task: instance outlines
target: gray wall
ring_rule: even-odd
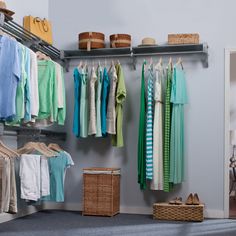
[[[127,91],[127,97],[124,115],[124,125],[125,147],[121,149],[112,148],[108,139],[98,139],[90,138],[82,140],[76,139],[72,133],[73,107],[73,79],[72,75],[73,67],[66,75],[67,103],[68,107],[66,127],[68,138],[65,146],[72,155],[76,163],[75,167],[68,171],[66,186],[66,204],[82,204],[82,168],[94,166],[108,166],[121,167],[122,171],[121,194],[121,205],[126,209],[141,211],[147,209],[151,209],[152,203],[158,200],[166,200],[178,195],[184,198],[191,192],[197,192],[202,200],[206,205],[209,216],[223,216],[224,138],[224,47],[234,45],[236,41],[236,33],[232,28],[235,16],[236,3],[234,0],[224,1],[205,0],[194,1],[184,0],[174,1],[152,0],[146,1],[138,0],[134,1],[116,0],[87,1],[69,0],[66,5],[63,1],[51,0],[49,4],[49,16],[53,23],[55,45],[61,49],[77,49],[77,33],[84,31],[102,31],[107,36],[112,33],[131,33],[134,45],[139,44],[142,38],[148,36],[155,37],[158,43],[166,42],[168,33],[198,32],[203,42],[209,42],[209,69],[204,69],[201,63],[193,57],[184,58],[184,65],[187,77],[187,85],[189,97],[189,103],[186,107],[186,182],[177,187],[173,193],[168,194],[160,192],[140,191],[137,181],[137,149],[141,64],[141,58],[135,72],[126,61],[121,60],[125,72]],[[78,61],[71,61],[72,67],[77,65]]]
[[[48,18],[49,9],[49,5],[48,4],[49,0],[31,1],[33,0],[5,0],[8,9],[10,9],[15,12],[15,15],[13,17],[16,22],[20,24],[23,24],[23,17],[29,15],[35,16],[43,18]]]

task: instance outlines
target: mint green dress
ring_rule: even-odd
[[[187,102],[188,98],[187,97],[187,93],[185,77],[185,73],[183,69],[179,66],[175,66],[174,69],[172,86],[171,95],[171,103],[173,104],[172,109],[171,129],[170,156],[170,183],[178,184],[184,181],[184,124],[184,106]]]
[[[88,80],[88,72],[87,70],[83,68],[81,74],[81,89],[80,106],[80,137],[85,138],[88,136],[88,94],[87,90]]]

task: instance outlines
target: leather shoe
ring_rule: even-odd
[[[193,203],[193,195],[194,194],[190,193],[185,203],[187,205],[192,205]]]
[[[195,193],[193,197],[193,205],[199,205],[200,203],[200,201],[197,193]]]

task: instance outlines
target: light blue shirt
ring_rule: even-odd
[[[10,119],[14,117],[16,113],[16,107],[15,103],[17,84],[21,77],[21,73],[20,58],[18,45],[17,41],[11,39],[5,36],[1,36],[0,39],[0,119]]]

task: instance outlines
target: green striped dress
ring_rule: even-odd
[[[146,63],[147,62],[144,62],[142,68],[141,88],[140,103],[140,109],[139,124],[139,128],[138,147],[138,182],[140,185],[140,189],[146,189],[146,125],[146,111],[145,92],[145,86],[144,67]]]
[[[164,167],[163,165],[164,179],[164,190],[165,192],[169,192],[171,189],[171,184],[169,183],[170,173],[170,144],[171,124],[171,105],[170,101],[171,97],[172,75],[172,70],[171,65],[168,65],[167,74],[166,89],[165,106],[164,125],[164,148],[163,159]]]

